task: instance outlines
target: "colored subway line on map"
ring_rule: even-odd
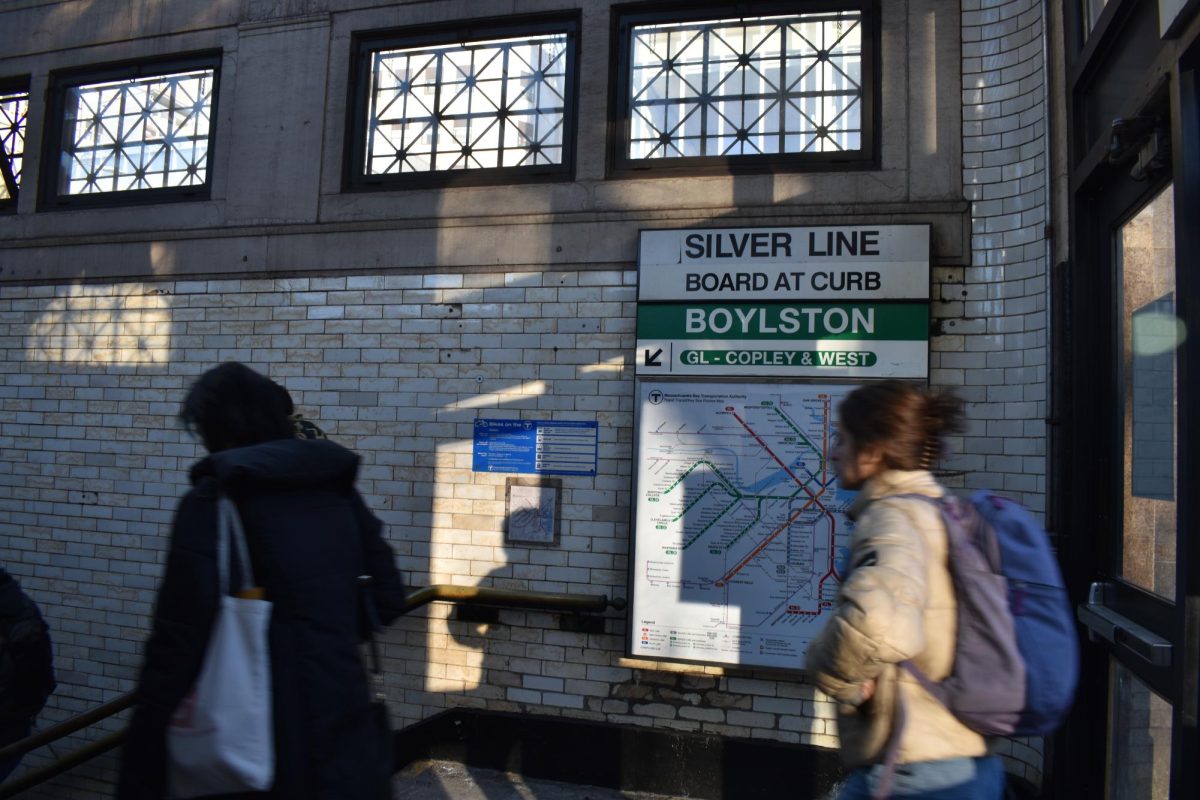
[[[723,484],[717,483],[709,484],[709,485],[681,510],[680,514],[672,519],[671,522],[677,522],[685,517],[690,510],[715,488],[720,487],[725,488]],[[732,495],[736,501],[738,495]]]
[[[731,495],[740,497],[742,493],[736,489],[731,481],[727,479],[716,465],[707,460],[700,460],[694,464],[677,478],[675,482],[661,492],[661,496],[669,493],[678,486],[694,471],[702,465],[708,466],[724,485]]]
[[[740,500],[736,498],[718,514],[700,531],[688,542],[680,549],[686,550],[692,544],[700,538],[712,528],[728,511],[736,506]]]
[[[823,486],[820,492],[813,494],[804,482],[800,480],[749,425],[749,424],[734,412],[733,416],[760,445],[810,497],[810,501],[798,511],[794,513],[784,524],[769,536],[748,556],[736,567],[715,584],[719,587],[723,586],[749,563],[797,519],[802,512],[815,503],[824,515],[830,519],[831,527],[830,552],[830,569],[818,582],[818,597],[822,595],[824,582],[832,575],[837,577],[834,565],[834,550],[836,530],[836,522],[833,516],[824,505],[820,503],[819,498],[827,489],[827,485]],[[828,448],[826,435],[823,439],[823,470]],[[824,404],[825,419],[828,420],[829,404],[827,397]],[[793,611],[789,609],[789,613],[821,614],[820,608],[815,612],[807,612]]]
[[[762,542],[736,567],[715,583],[716,587],[723,587],[785,530],[798,518],[801,513],[815,502],[825,515],[829,513],[819,501],[819,496],[824,493],[825,487],[817,494],[813,494],[804,483],[774,452],[748,423],[737,414],[731,414],[759,444],[770,457],[783,468],[786,473],[810,496],[810,500],[798,510],[791,515],[788,520]],[[691,470],[679,479],[682,481]],[[714,472],[721,473],[713,467]]]
[[[803,481],[780,459],[770,447],[748,423],[735,413],[732,415],[759,444],[768,455],[799,485],[806,491],[813,500],[817,499],[818,495],[814,495],[807,487]]]
[[[805,506],[795,512],[762,542],[736,567],[715,583],[716,587],[722,587],[748,564],[756,558],[760,552],[766,548],[781,533],[788,528],[813,501],[811,499]]]
[[[765,499],[776,499],[774,498],[758,498],[755,516],[751,522],[729,542],[725,546],[726,553],[762,519],[762,504]]]
[[[793,500],[803,492],[810,497],[807,502],[761,542],[726,575],[713,583],[717,587],[724,587],[785,531],[789,530],[805,511],[814,506],[830,521],[829,570],[819,579],[815,600],[818,606],[816,610],[806,610],[785,600],[780,605],[787,605],[787,614],[818,617],[829,604],[825,597],[825,586],[830,577],[840,580],[835,567],[836,518],[820,500],[834,481],[828,477],[828,422],[830,407],[829,399],[825,397],[823,435],[820,447],[796,425],[794,421],[777,407],[770,409],[820,459],[816,473],[799,458],[791,467],[782,460],[745,419],[735,413],[731,414],[762,449],[798,487],[791,495],[783,496],[750,494],[739,490],[712,461],[703,459],[693,464],[658,496],[663,497],[682,485],[690,475],[702,466],[707,466],[717,479],[685,506],[671,522],[679,522],[699,503],[718,487],[725,491],[733,500],[680,548],[684,551],[703,538],[726,514],[743,500],[757,499],[755,518],[721,549],[727,552],[762,520],[762,503],[767,500]],[[802,467],[807,478],[803,479],[793,471],[793,466]],[[813,482],[820,488],[815,492],[809,487]]]
[[[826,456],[808,437],[802,430],[797,427],[793,421],[776,406],[771,408],[780,418],[789,427],[799,436],[804,439],[807,444],[814,452],[819,454],[820,460],[819,469],[824,472]]]

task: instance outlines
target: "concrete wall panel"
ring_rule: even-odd
[[[231,114],[221,114],[230,121],[229,158],[229,183],[226,198],[226,221],[231,224],[316,222],[317,217],[322,114],[321,110],[327,90],[325,64],[328,60],[329,18],[323,15],[275,23],[244,24],[239,30],[236,87]]]

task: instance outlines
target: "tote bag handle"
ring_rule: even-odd
[[[170,794],[173,798],[188,798],[249,791],[266,791],[274,784],[275,760],[269,631],[272,602],[240,596],[254,587],[244,531],[235,504],[227,497],[219,494],[216,545],[219,594],[215,618],[196,683],[177,708],[166,732]],[[230,595],[230,555],[236,555],[238,588]]]
[[[217,544],[218,584],[220,597],[230,595],[230,544],[236,549],[239,582],[232,592],[240,591],[255,586],[244,531],[239,513],[233,501],[225,494],[221,492],[218,496],[218,531]]]

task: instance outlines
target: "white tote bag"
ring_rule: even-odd
[[[231,596],[229,578],[230,542],[237,548],[240,584],[234,592],[254,587],[244,534],[236,507],[224,494],[218,498],[217,556],[219,583],[219,608],[197,682],[175,713],[167,728],[168,784],[171,798],[188,798],[221,793],[268,790],[273,784],[275,764],[268,629],[272,606],[269,601]]]

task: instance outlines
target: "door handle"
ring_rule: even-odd
[[[1077,617],[1087,630],[1092,641],[1105,640],[1122,650],[1132,654],[1155,666],[1171,666],[1173,647],[1171,642],[1115,611],[1106,601],[1112,596],[1111,585],[1098,582],[1092,584],[1089,593],[1089,602],[1077,606]]]

